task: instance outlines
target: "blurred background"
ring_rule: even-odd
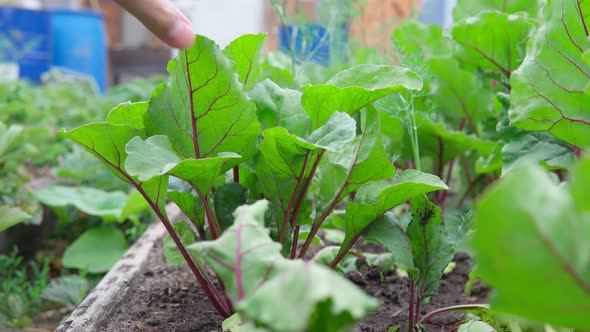
[[[118,103],[148,100],[154,86],[165,81],[166,65],[175,52],[166,46],[112,0],[0,0],[0,331],[52,331],[80,302],[153,220],[143,199],[91,156],[59,135],[59,130],[105,119],[107,112]],[[175,0],[176,5],[193,21],[195,32],[215,40],[222,48],[242,34],[263,32],[267,34],[261,75],[285,87],[299,87],[304,84],[323,82],[343,68],[360,63],[395,63],[392,31],[404,20],[415,19],[445,27],[450,25],[454,0]]]

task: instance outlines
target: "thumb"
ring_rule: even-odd
[[[133,15],[152,32],[165,43],[174,48],[188,48],[194,41],[194,34],[192,30],[192,23],[168,0],[115,0],[116,2]]]

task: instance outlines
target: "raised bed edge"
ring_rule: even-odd
[[[112,312],[125,298],[130,288],[130,282],[143,268],[147,262],[148,258],[154,247],[154,245],[166,235],[166,231],[161,222],[157,221],[150,226],[140,238],[111,269],[102,279],[95,289],[91,291],[78,307],[57,328],[54,332],[67,332],[100,331],[100,328],[109,317]],[[173,204],[169,204],[166,208],[167,213],[171,221],[176,221],[182,215],[177,206]]]

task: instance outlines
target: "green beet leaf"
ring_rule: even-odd
[[[145,129],[144,122],[144,116],[147,110],[148,106],[148,102],[138,102],[136,103],[125,103],[121,104],[114,108],[110,111],[107,117],[107,122],[114,125],[127,125],[133,128],[141,130]]]
[[[236,153],[227,153],[217,157],[194,159],[190,158],[182,159],[173,151],[173,147],[168,137],[157,135],[149,138],[144,141],[140,137],[136,137],[129,141],[126,147],[126,151],[128,156],[125,162],[125,167],[131,176],[138,176],[139,180],[143,181],[167,174],[186,181],[192,185],[194,189],[205,195],[209,192],[214,183],[216,178],[225,170],[234,166],[240,158]]]
[[[169,137],[174,150],[186,158],[203,158],[216,156],[222,152],[234,152],[248,160],[254,155],[260,126],[257,120],[254,105],[245,92],[231,63],[214,42],[202,36],[197,36],[194,44],[186,50],[181,50],[177,56],[168,63],[169,83],[158,86],[153,92],[145,119],[146,132],[149,136],[164,135]]]
[[[407,90],[420,90],[422,86],[422,81],[419,75],[406,68],[400,67],[377,65],[360,65],[343,71],[337,74],[323,85],[310,85],[303,87],[302,105],[311,119],[311,129],[316,129],[321,126],[337,111],[346,113],[351,115],[365,106],[385,96]]]
[[[307,177],[309,177],[313,165],[319,157],[319,153],[326,151],[337,151],[341,149],[354,139],[356,132],[356,123],[349,115],[336,111],[324,125],[313,132],[305,139],[289,134],[286,129],[279,127],[263,130],[263,139],[259,148],[259,153],[255,159],[255,166],[259,178],[255,188],[256,192],[264,193],[269,200],[283,212],[278,218],[284,218],[287,214],[292,212],[294,206],[292,196],[300,190]],[[305,207],[310,209],[309,202],[305,202]],[[301,213],[301,218],[305,218],[307,214]],[[301,222],[300,218],[296,222]]]
[[[401,219],[393,218],[390,214],[385,214],[370,225],[367,229],[363,236],[365,240],[377,243],[390,252],[393,256],[393,261],[396,266],[401,269],[406,270],[414,269],[414,256],[412,246],[410,239],[406,233],[407,223],[403,223],[405,219]]]
[[[352,141],[336,151],[326,153],[320,165],[319,188],[319,206],[327,212],[331,212],[330,206],[335,204],[367,182],[379,180],[395,176],[395,168],[385,153],[380,126],[378,113],[374,110],[361,111],[361,134],[356,137]]]
[[[257,292],[237,305],[237,309],[242,315],[251,319],[257,323],[268,328],[272,331],[315,332],[348,330],[352,328],[354,323],[362,319],[365,315],[378,307],[378,302],[374,299],[369,297],[352,283],[327,267],[309,262],[297,261],[289,261],[286,265],[281,274],[264,283]]]
[[[545,132],[528,132],[519,130],[502,148],[502,173],[504,174],[520,163],[526,161],[533,161],[549,170],[568,169],[574,162],[576,157],[573,151],[574,147],[558,139],[549,133]]]
[[[17,207],[8,206],[4,205],[0,205],[0,232],[1,232],[15,225],[30,219],[33,217],[21,209]]]
[[[308,134],[310,123],[309,117],[303,108],[301,101],[302,92],[295,90],[281,88],[277,84],[270,80],[266,79],[258,84],[248,93],[256,105],[258,119],[264,129],[276,127],[284,127],[291,133],[300,137],[304,137]]]
[[[126,144],[133,138],[139,135],[143,135],[143,131],[134,128],[127,125],[115,125],[107,123],[96,123],[85,125],[71,131],[61,131],[62,136],[66,137],[80,145],[109,167],[116,175],[125,181],[133,185],[148,201],[153,209],[157,209],[164,216],[166,216],[165,206],[168,181],[168,177],[164,176],[159,176],[147,181],[141,181],[134,177],[128,174],[124,167],[127,156],[125,149]]]
[[[237,183],[228,183],[216,189],[214,196],[214,205],[216,218],[220,226],[222,231],[224,231],[232,225],[234,220],[233,215],[236,208],[247,203],[248,193],[247,189]]]
[[[524,58],[526,43],[531,29],[534,25],[534,20],[528,18],[525,13],[509,14],[495,11],[493,12],[484,12],[472,17],[467,18],[455,24],[452,29],[452,38],[462,46],[457,55],[463,64],[469,64],[482,69],[500,72],[509,78],[512,71],[518,67]]]
[[[450,57],[439,57],[428,60],[429,72],[432,76],[431,88],[432,98],[442,109],[443,115],[454,123],[458,123],[463,118],[466,122],[465,127],[470,129],[474,133],[478,133],[478,124],[479,120],[494,116],[490,106],[493,100],[493,93],[488,89],[484,88],[481,80],[477,77],[473,71],[464,69],[459,66],[459,62],[455,59]],[[466,89],[467,85],[470,89]]]
[[[443,29],[437,25],[427,24],[417,20],[408,20],[401,23],[393,32],[393,40],[395,44],[409,59],[416,60],[420,58],[429,59],[435,57],[442,57],[454,55],[457,45],[454,41],[443,34]]]
[[[82,186],[73,187],[54,185],[50,185],[35,192],[35,196],[39,201],[48,206],[55,207],[74,206],[79,210],[90,215],[114,219],[122,221],[121,217],[127,201],[128,195],[120,191],[106,192],[102,190],[94,188]]]
[[[437,177],[433,175],[414,170],[406,170],[396,179],[388,179],[376,182],[371,182],[364,185],[357,191],[354,202],[348,204],[346,210],[346,235],[341,249],[344,250],[358,239],[369,226],[385,213],[394,207],[404,202],[424,194],[435,191],[448,189],[445,183]]]
[[[519,12],[524,12],[532,17],[536,17],[540,8],[541,8],[543,1],[541,0],[458,0],[453,12],[454,21],[458,21],[466,17],[474,16],[483,11],[499,11],[511,14]]]
[[[85,232],[66,249],[63,258],[63,265],[68,268],[73,268],[83,270],[92,273],[103,273],[108,271],[124,254],[127,249],[127,242],[122,231],[114,227],[108,226],[101,226],[101,227],[90,229]]]
[[[556,184],[546,171],[535,165],[520,166],[509,172],[482,197],[477,204],[474,222],[476,232],[471,245],[477,253],[479,276],[494,289],[496,294],[491,300],[492,308],[498,311],[521,316],[529,319],[572,328],[589,329],[590,325],[587,314],[590,310],[590,243],[587,237],[590,232],[590,217],[587,196],[590,174],[590,163],[586,160],[579,163],[573,170],[569,187]]]
[[[510,96],[511,104],[509,114],[511,123],[520,128],[531,131],[547,131],[566,142],[582,148],[590,147],[590,113],[587,107],[590,103],[590,95],[586,94],[585,90],[590,78],[590,64],[583,60],[583,53],[590,49],[590,41],[587,36],[588,27],[586,21],[590,13],[590,3],[582,1],[553,0],[547,1],[544,11],[544,22],[529,41],[526,56],[521,66],[513,72],[510,82],[512,87]]]
[[[418,135],[418,139],[420,146],[420,154],[423,156],[429,156],[445,165],[454,158],[459,156],[472,149],[476,151],[479,155],[486,156],[490,155],[493,151],[494,147],[494,142],[484,140],[460,131],[449,130],[445,124],[441,122],[435,122],[426,116],[420,114],[416,114],[416,122],[419,123]],[[412,153],[411,146],[409,143],[404,145],[403,153],[408,159],[412,159]],[[404,133],[405,139],[409,142],[410,138],[406,130]]]
[[[367,296],[350,282],[329,269],[310,262],[288,260],[282,257],[280,244],[273,242],[264,226],[264,215],[268,207],[268,201],[263,200],[248,206],[242,206],[235,211],[235,223],[215,241],[196,243],[187,247],[215,270],[223,281],[228,294],[235,303],[235,307],[242,318],[273,331],[318,331],[335,330],[347,326],[360,319],[369,311],[377,308],[377,302]],[[285,315],[285,312],[297,313]]]
[[[238,75],[240,80],[248,90],[255,85],[261,70],[261,63],[260,58],[263,45],[266,38],[266,34],[247,34],[239,37],[226,46],[223,51],[227,58],[233,62],[235,71]]]
[[[416,280],[416,293],[418,297],[418,301],[423,301],[429,297],[437,293],[439,284],[445,268],[453,258],[454,254],[454,246],[448,238],[445,228],[443,224],[440,209],[433,203],[429,202],[425,196],[421,196],[412,200],[412,220],[408,226],[406,231],[412,247],[414,266],[418,272],[417,277],[413,276]]]
[[[188,219],[197,227],[203,229],[204,225],[204,221],[205,211],[204,206],[202,202],[197,196],[187,192],[173,191],[168,191],[168,198],[174,202]]]

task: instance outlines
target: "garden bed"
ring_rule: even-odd
[[[139,331],[160,331],[164,329],[174,331],[221,331],[222,320],[201,290],[187,266],[173,267],[165,263],[162,246],[165,233],[162,227],[158,224],[152,226],[146,234],[125,256],[103,280],[95,290],[57,331],[62,332],[83,328],[116,332]],[[370,315],[355,327],[355,331],[386,331],[390,326],[407,322],[408,292],[409,279],[390,272],[382,273],[379,268],[364,266],[360,270],[346,273],[346,277],[371,295],[377,298],[381,304],[379,311]],[[467,296],[464,291],[471,265],[470,259],[465,254],[457,254],[455,258],[456,267],[443,277],[439,294],[423,307],[422,314],[435,309],[447,306],[470,303],[478,303],[486,300],[487,290],[477,285],[473,288],[472,296]],[[446,314],[433,317],[425,326],[428,331],[435,331],[443,327],[449,327],[460,321],[460,314]]]

